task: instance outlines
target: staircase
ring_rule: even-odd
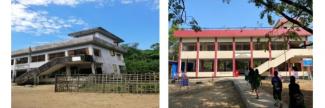
[[[30,69],[30,70],[16,78],[15,80],[16,84],[21,85],[31,83],[33,83],[35,79],[36,78],[41,75],[51,74],[50,73],[65,66],[65,64],[73,62],[76,62],[71,59],[74,57],[69,56],[67,57],[63,57],[55,58],[44,64],[37,68]],[[82,61],[87,62],[93,62],[93,60],[92,56],[88,55],[83,55],[79,56],[76,56],[82,58],[78,62]]]
[[[275,58],[271,60],[265,62],[256,68],[257,69],[258,69],[260,74],[267,74],[267,70],[273,67],[277,67],[278,66],[284,62],[290,59],[290,58],[297,57],[312,57],[312,49],[291,49],[289,50],[288,50],[281,54]]]

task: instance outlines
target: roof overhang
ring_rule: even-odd
[[[297,30],[281,29],[206,29],[196,32],[192,30],[189,29],[185,30],[178,30],[174,32],[174,36],[177,38],[188,38],[207,37],[264,37],[268,36],[272,37],[276,37],[285,35],[288,31],[292,31],[297,33],[300,36],[308,36],[312,35],[312,34],[300,28],[295,29]]]

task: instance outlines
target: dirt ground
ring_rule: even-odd
[[[304,97],[305,103],[307,108],[312,108],[313,106],[313,84],[311,80],[298,80],[297,83],[299,84],[300,88],[304,95]],[[289,82],[284,82],[283,85],[282,98],[285,103],[289,104],[289,93],[288,88]],[[263,80],[262,83],[262,89],[270,93],[271,94],[273,93],[272,88],[271,81],[269,80]]]
[[[191,84],[191,82],[189,87],[181,87],[174,84],[169,84],[169,108],[225,108],[223,107],[230,108],[228,107],[235,108],[240,108],[244,107],[244,105],[241,100],[239,93],[236,91],[234,86],[232,82],[228,80],[229,81],[220,81],[212,83],[213,82],[204,82],[201,84]]]
[[[18,86],[12,86],[12,108],[159,108],[159,94],[145,94],[141,95],[135,94],[122,94],[100,93],[54,93],[54,85],[41,85],[36,87]]]

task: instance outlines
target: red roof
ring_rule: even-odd
[[[209,29],[210,30],[205,29],[207,30],[202,30],[198,32],[196,32],[192,30],[179,30],[174,32],[174,36],[177,37],[216,37],[265,37],[266,35],[273,36],[279,36],[284,34],[289,30],[287,29],[213,29],[215,30]],[[300,28],[299,30],[295,30],[296,34],[297,32],[299,36],[308,36],[312,35],[308,32]]]

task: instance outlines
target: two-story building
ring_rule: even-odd
[[[203,29],[200,31],[196,32],[190,29],[181,29],[174,32],[174,36],[179,40],[178,58],[178,76],[181,72],[185,72],[188,77],[207,77],[230,76],[234,76],[238,70],[241,74],[250,67],[258,69],[261,75],[266,76],[272,75],[273,71],[279,71],[279,75],[286,76],[292,75],[293,70],[301,76],[306,69],[302,64],[303,58],[312,58],[312,49],[306,47],[308,43],[308,38],[311,34],[287,21],[282,19],[277,22],[274,28],[249,28],[227,29]],[[295,34],[297,35],[297,39],[289,38],[287,37]]]
[[[123,40],[117,36],[104,29],[100,27],[90,29],[76,32],[68,34],[73,38],[68,40],[60,42],[56,42],[38,46],[17,50],[12,52],[11,68],[12,76],[12,80],[18,83],[22,83],[26,82],[36,76],[40,82],[52,81],[56,74],[64,74],[68,75],[79,74],[101,74],[116,73],[120,73],[125,70],[125,64],[123,58],[123,54],[127,51],[121,47],[120,44]]]

